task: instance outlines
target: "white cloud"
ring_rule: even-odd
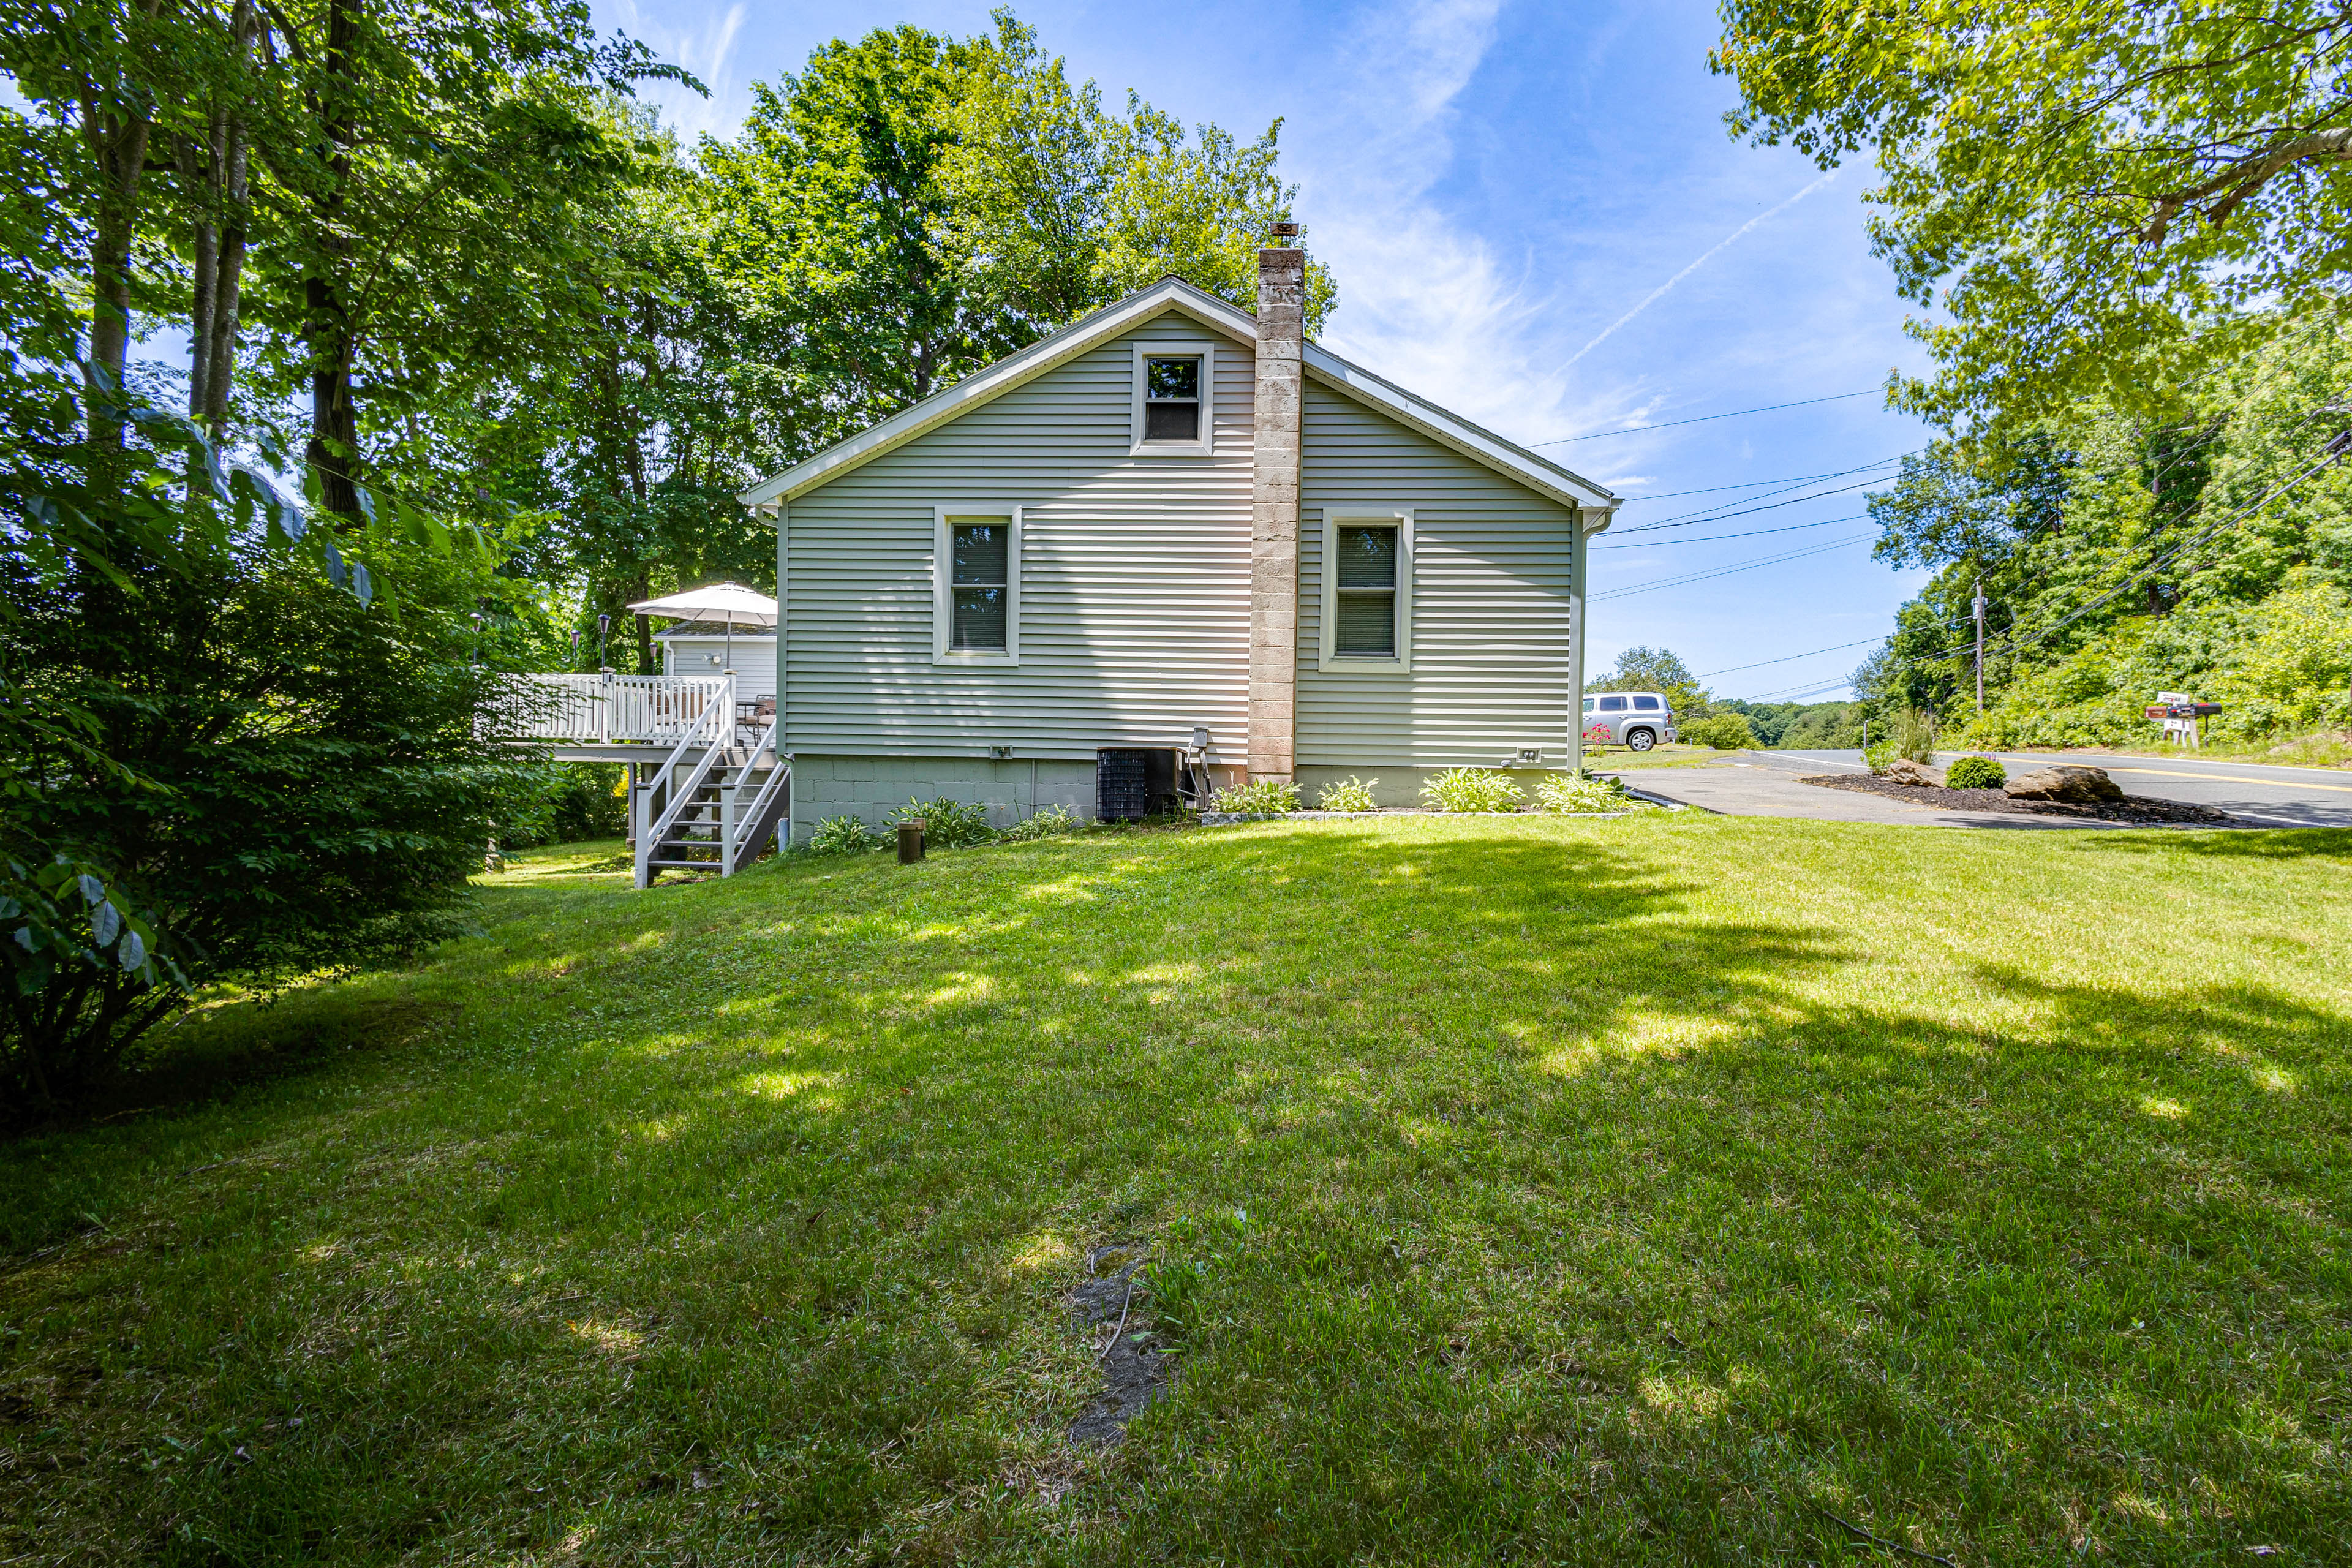
[[[649,45],[657,58],[683,67],[710,90],[708,98],[671,82],[640,83],[638,95],[659,109],[665,122],[674,128],[689,149],[705,134],[730,135],[749,110],[749,90],[736,79],[737,48],[746,16],[746,5],[738,2],[723,8],[676,7],[668,13],[688,18],[682,26],[648,12],[633,0],[615,0],[610,10],[619,30]]]

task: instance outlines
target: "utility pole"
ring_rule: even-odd
[[[1975,626],[1975,701],[1977,714],[1981,715],[1984,710],[1983,679],[1984,620],[1987,602],[1981,589],[1980,574],[1975,584],[1973,605]]]

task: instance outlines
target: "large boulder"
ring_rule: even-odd
[[[1887,765],[1881,775],[1896,784],[1912,786],[1941,786],[1944,783],[1943,777],[1933,770],[1909,759],[1897,759]]]
[[[2032,771],[2010,777],[2002,786],[2006,795],[2015,799],[2090,805],[2122,801],[2126,795],[2101,768],[2075,765],[2060,765]]]

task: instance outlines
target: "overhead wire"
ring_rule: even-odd
[[[1628,543],[1595,544],[1589,546],[1590,550],[1605,550],[1670,547],[1694,543],[1766,535],[1864,520],[1868,514],[1853,514],[1848,516],[1794,525],[1747,531],[1720,535],[1686,537],[1670,541],[1645,541]]]
[[[1617,436],[1716,421],[1750,415],[1843,400],[1884,392],[1884,387],[1874,387],[1851,393],[1733,411],[1684,420],[1662,422],[1530,443],[1530,447],[1570,444]]]
[[[2092,600],[2051,625],[2022,637],[2013,626],[2004,637],[1985,647],[1983,653],[1988,659],[1998,653],[2011,653],[2033,646],[2084,617],[2185,552],[2245,520],[2305,479],[2347,454],[2330,450],[2301,471],[2276,485],[2253,500],[2162,552]],[[1903,656],[1896,661],[1899,668],[1909,668],[1975,650],[1972,639],[1932,653]],[[1762,663],[1787,662],[1784,658],[1734,668],[1757,668]],[[2308,416],[2292,428],[2300,428]],[[1798,686],[1782,691],[1805,689]],[[1839,651],[1833,647],[1814,652]],[[1849,648],[1862,644],[1840,645]],[[1811,656],[1796,655],[1788,659]]]
[[[1859,534],[1853,537],[1813,545],[1775,555],[1713,569],[1709,569],[1590,595],[1589,604],[1683,585],[1724,575],[1732,574],[1822,553],[1871,539],[1874,535]]]

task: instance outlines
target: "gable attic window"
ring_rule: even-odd
[[[1319,667],[1324,670],[1408,671],[1409,667],[1413,552],[1412,515],[1409,510],[1367,515],[1326,514],[1323,531]]]
[[[1022,523],[1020,509],[940,507],[935,512],[934,584],[934,663],[1013,664],[1018,662]]]
[[[1139,342],[1133,348],[1131,412],[1131,453],[1139,456],[1207,456],[1213,447],[1214,349],[1206,342]]]

